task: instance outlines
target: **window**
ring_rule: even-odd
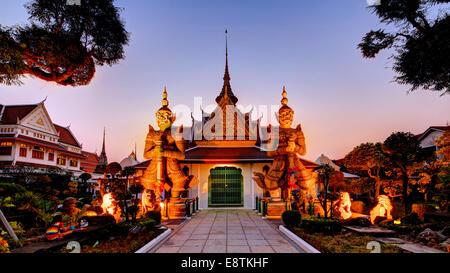
[[[76,160],[70,160],[70,166],[73,167],[77,167],[78,165],[78,161]]]
[[[48,160],[50,161],[54,161],[54,153],[52,152],[51,151],[48,155]]]
[[[43,160],[44,158],[44,151],[42,147],[38,146],[34,146],[32,153],[32,158],[37,159]]]
[[[23,145],[22,147],[23,143],[20,148],[19,152],[19,156],[22,157],[26,157],[27,155],[27,150],[26,145],[24,148]]]
[[[58,157],[57,162],[58,165],[66,165],[66,159],[62,157]]]
[[[32,158],[36,159],[40,159],[40,160],[44,159],[44,152],[42,151],[33,150],[32,153]]]
[[[12,151],[12,142],[0,142],[0,155],[11,155]]]

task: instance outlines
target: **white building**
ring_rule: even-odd
[[[80,163],[82,159],[86,158],[82,153],[82,147],[75,137],[70,128],[57,125],[53,123],[42,100],[40,103],[28,105],[0,105],[0,165],[4,167],[21,165],[34,167],[40,169],[53,168],[73,172],[76,177],[81,174]]]
[[[450,131],[450,126],[448,125],[446,126],[432,126],[428,128],[425,132],[417,136],[421,146],[423,150],[424,149],[432,151],[436,151],[439,149],[438,148],[436,144],[436,140],[442,136],[446,131]]]

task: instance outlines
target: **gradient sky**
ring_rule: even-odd
[[[368,11],[366,0],[283,0],[279,1],[267,0],[122,0],[115,3],[123,9],[122,16],[131,35],[130,45],[126,47],[126,59],[114,66],[99,68],[91,84],[84,87],[62,87],[35,79],[25,79],[23,87],[0,85],[0,104],[27,104],[40,102],[47,96],[46,107],[54,123],[70,127],[85,150],[100,152],[103,126],[107,128],[107,154],[110,161],[119,161],[130,153],[137,142],[138,159],[142,161],[142,152],[148,124],[155,125],[155,111],[159,108],[163,86],[167,85],[170,105],[185,104],[193,108],[195,96],[202,96],[204,104],[211,104],[221,90],[224,67],[224,28],[229,30],[229,57],[232,89],[241,104],[270,105],[279,104],[283,84],[287,87],[289,104],[295,111],[295,121],[302,124],[307,143],[307,159],[315,160],[322,152],[333,159],[341,158],[355,146],[363,142],[382,141],[394,131],[409,131],[419,134],[432,125],[445,125],[450,119],[450,96],[440,97],[438,93],[419,91],[407,95],[408,87],[393,83],[392,63],[387,59],[389,52],[382,53],[376,60],[364,60],[356,47],[365,33],[380,26],[377,17]],[[0,25],[26,24],[28,16],[23,6],[24,0],[0,0]]]

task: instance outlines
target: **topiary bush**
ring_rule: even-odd
[[[150,211],[145,214],[146,217],[152,219],[158,224],[162,223],[161,222],[161,213],[158,211]]]
[[[141,219],[136,222],[137,223],[127,222],[123,222],[116,224],[111,227],[111,229],[114,233],[121,234],[126,234],[134,227],[145,227],[149,230],[154,228],[157,224],[155,220],[150,218],[145,218],[147,219]]]
[[[303,219],[301,222],[301,226],[305,231],[310,232],[318,232],[323,233],[328,235],[339,234],[342,229],[342,224],[339,220],[335,219],[314,217],[307,219]]]
[[[300,224],[301,220],[301,216],[298,210],[289,210],[282,213],[282,220],[284,224],[288,227],[296,227]]]

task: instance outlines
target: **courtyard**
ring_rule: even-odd
[[[229,209],[215,209],[213,210],[203,210],[196,214],[179,229],[175,231],[171,237],[155,250],[156,253],[302,253],[305,251],[298,248],[282,235],[269,220],[262,219],[257,213],[251,210]]]

